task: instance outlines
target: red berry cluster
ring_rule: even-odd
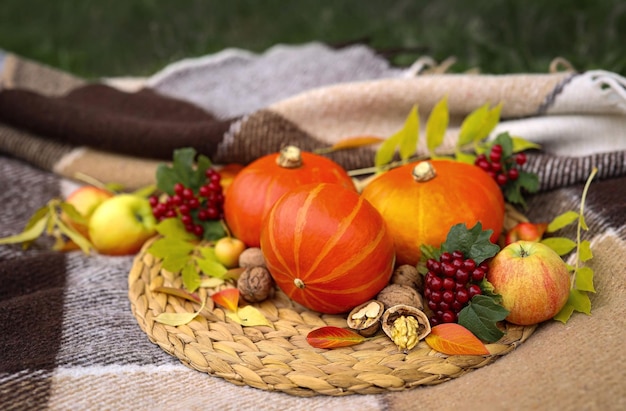
[[[428,306],[433,313],[431,320],[432,326],[443,323],[458,322],[458,313],[466,306],[473,296],[483,293],[479,284],[486,276],[489,266],[484,262],[477,265],[473,259],[464,257],[463,252],[455,251],[451,253],[447,252],[442,253],[439,260],[428,259],[426,265],[428,272],[425,277],[424,296]]]
[[[204,233],[204,228],[201,222],[212,220],[218,220],[223,218],[223,209],[224,197],[222,187],[220,181],[222,176],[215,170],[211,168],[206,170],[206,181],[195,193],[192,188],[184,186],[181,182],[174,184],[174,195],[166,195],[161,198],[154,196],[150,197],[150,202],[154,216],[159,221],[168,218],[180,218],[188,232],[192,233],[201,238]]]
[[[516,166],[521,166],[526,163],[527,159],[525,153],[518,153],[513,156],[504,156],[502,145],[496,144],[492,146],[488,156],[484,154],[479,154],[476,159],[474,164],[489,174],[500,186],[504,186],[507,182],[517,180],[519,176],[519,170]]]

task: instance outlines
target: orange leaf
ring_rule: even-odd
[[[340,149],[349,148],[356,148],[369,145],[377,144],[383,142],[385,139],[381,137],[371,136],[356,136],[342,139],[333,144],[332,148],[336,150]]]
[[[382,143],[385,139],[381,137],[371,136],[356,136],[342,139],[336,142],[336,143],[329,147],[316,150],[317,153],[328,153],[333,152],[338,150],[356,148],[377,144]]]
[[[240,294],[238,288],[227,288],[223,290],[212,295],[211,297],[215,303],[225,308],[230,311],[236,312],[237,310],[239,299]]]
[[[160,287],[156,287],[151,291],[155,292],[159,292],[175,296],[194,302],[201,302],[200,298],[195,294],[193,294],[178,288],[161,286]]]
[[[308,332],[307,338],[307,342],[312,346],[316,348],[334,348],[352,346],[360,343],[364,341],[365,337],[355,332],[348,329],[332,326],[325,326]]]
[[[426,343],[435,350],[448,355],[488,355],[489,352],[484,344],[470,331],[466,328],[456,323],[446,323],[432,327],[431,332],[425,339]]]

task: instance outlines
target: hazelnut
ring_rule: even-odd
[[[237,287],[239,290],[241,297],[248,302],[252,303],[264,301],[271,296],[274,290],[274,282],[268,270],[264,267],[249,267],[245,269],[237,281]]]
[[[395,284],[390,284],[380,291],[376,299],[384,304],[386,309],[393,306],[401,304],[417,308],[421,310],[423,307],[423,303],[422,296],[413,288],[405,285]]]
[[[366,337],[373,336],[380,328],[380,320],[384,312],[384,305],[380,302],[375,300],[371,300],[356,307],[350,312],[347,318],[347,323],[350,328],[357,331],[360,334]]]
[[[394,271],[391,278],[390,283],[392,284],[405,285],[415,289],[419,291],[423,288],[423,277],[419,273],[416,267],[408,264],[404,264],[397,267]]]
[[[265,267],[265,260],[262,252],[260,248],[256,247],[252,247],[246,249],[240,254],[238,262],[241,268],[261,267]]]

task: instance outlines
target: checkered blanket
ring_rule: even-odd
[[[189,369],[146,339],[130,311],[127,281],[134,257],[85,256],[79,252],[61,253],[50,251],[50,240],[43,238],[24,251],[20,246],[0,246],[0,409],[312,409],[402,410],[407,409],[517,409],[616,410],[626,408],[625,358],[622,347],[626,328],[626,150],[624,81],[618,76],[605,72],[499,76],[439,74],[413,66],[409,71],[391,67],[365,46],[334,50],[318,44],[295,47],[278,47],[260,55],[232,49],[211,57],[181,61],[146,79],[103,79],[95,84],[10,54],[3,54],[0,100],[0,238],[20,231],[32,213],[50,199],[74,190],[73,172],[82,171],[104,181],[121,182],[133,188],[153,181],[155,164],[170,158],[173,147],[193,146],[220,162],[247,162],[287,142],[297,142],[306,149],[328,146],[342,137],[363,134],[387,136],[400,126],[410,107],[417,102],[425,112],[444,95],[448,96],[452,113],[459,118],[485,102],[505,101],[501,127],[541,143],[545,150],[530,156],[529,169],[540,174],[541,191],[529,198],[528,217],[534,221],[546,221],[566,210],[578,210],[583,183],[594,166],[600,171],[591,186],[585,210],[594,257],[589,263],[594,270],[597,293],[592,296],[592,316],[577,314],[565,325],[555,322],[543,323],[528,341],[493,364],[437,386],[414,388],[374,395],[294,397],[287,394],[241,386]],[[361,149],[334,155],[348,169],[371,163],[373,152]]]

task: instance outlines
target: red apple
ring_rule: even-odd
[[[520,325],[528,325],[540,323],[553,317],[560,311],[567,301],[570,291],[570,274],[565,263],[557,253],[543,243],[523,240],[512,243],[504,248],[490,261],[487,279],[493,286],[496,292],[502,296],[502,306],[510,312],[506,320],[512,323]]]
[[[94,247],[100,254],[111,255],[123,255],[134,254],[138,252],[146,240],[155,235],[157,222],[152,212],[152,208],[148,200],[144,197],[132,194],[120,194],[106,200],[95,209],[89,221],[89,236]]]
[[[93,186],[82,186],[74,191],[66,198],[65,202],[71,204],[84,219],[85,223],[73,220],[65,212],[61,217],[64,222],[69,225],[85,237],[88,237],[88,222],[95,209],[104,201],[114,196],[113,192]]]
[[[217,240],[214,246],[214,250],[217,260],[227,268],[233,268],[238,266],[239,257],[246,248],[246,246],[243,241],[233,237],[224,237],[218,240]]]
[[[520,240],[531,241],[540,241],[547,228],[548,224],[546,223],[541,223],[521,222],[514,227],[506,233],[505,240],[505,245],[507,245]]]

